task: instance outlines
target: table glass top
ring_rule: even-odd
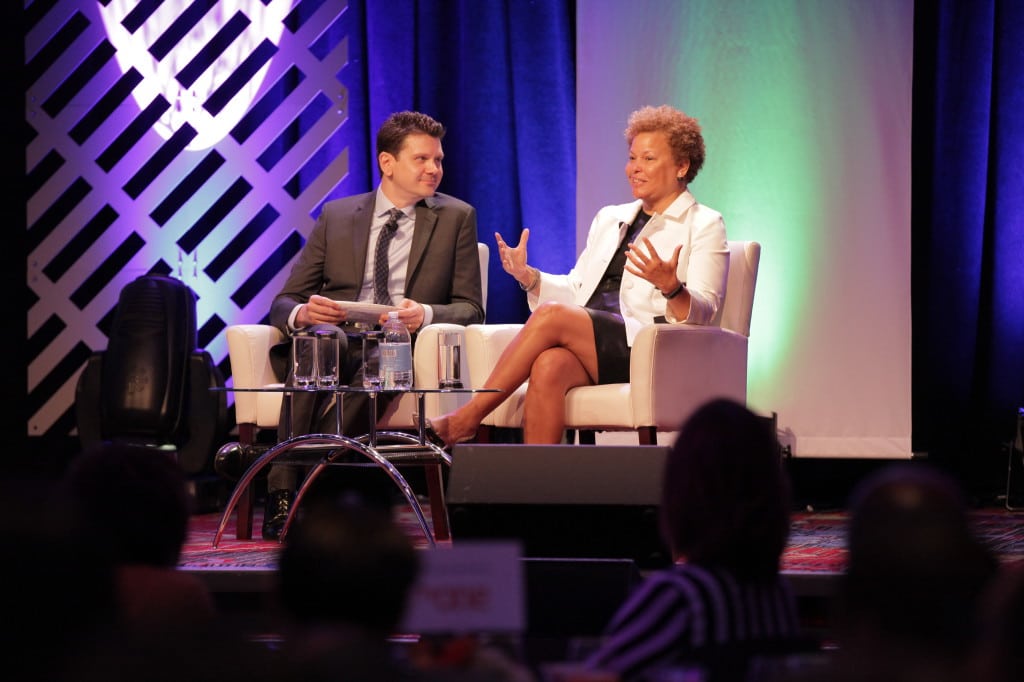
[[[307,386],[309,387],[287,386],[275,384],[258,387],[236,387],[230,386],[212,387],[208,390],[220,392],[250,392],[273,393],[302,392],[306,393],[325,392],[348,393],[385,393],[389,394],[410,393],[453,394],[488,393],[503,392],[499,388],[437,388],[415,387],[408,389],[393,389],[389,390],[378,388],[374,389],[358,386],[351,386],[345,385],[329,387]]]

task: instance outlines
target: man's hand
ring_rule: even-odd
[[[406,326],[411,334],[421,327],[424,319],[424,310],[422,305],[410,299],[404,299],[397,307],[399,308],[398,319]],[[379,324],[383,325],[388,320],[388,316],[385,312],[379,319]]]
[[[307,303],[302,306],[296,316],[295,324],[298,329],[315,324],[329,324],[340,325],[346,320],[347,314],[338,303],[328,298],[318,295],[312,295]]]

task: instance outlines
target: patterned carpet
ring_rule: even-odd
[[[235,540],[235,523],[233,518],[229,523],[217,547],[212,546],[221,518],[221,513],[193,515],[179,567],[189,570],[208,570],[212,569],[243,570],[261,569],[272,571],[276,566],[277,553],[281,545],[274,541],[263,540],[260,535],[262,519],[262,510],[255,510],[252,540]],[[403,528],[407,529],[417,547],[428,546],[418,522],[411,509],[401,509],[396,512],[396,519]],[[424,512],[429,520],[429,507],[424,504]]]
[[[273,572],[280,544],[259,539],[260,513],[258,509],[254,523],[254,539],[247,541],[236,540],[234,521],[230,522],[218,548],[211,546],[221,514],[207,514],[194,516],[180,565],[185,570],[204,572],[220,570],[235,572],[261,571]],[[842,572],[845,564],[845,532],[847,517],[844,512],[799,512],[794,514],[790,541],[783,559],[784,572],[805,576],[833,576]],[[1024,514],[998,509],[986,509],[973,512],[972,517],[978,534],[1003,561],[1024,560]],[[396,518],[419,546],[427,546],[412,510],[398,510]],[[429,520],[429,509],[424,512]]]

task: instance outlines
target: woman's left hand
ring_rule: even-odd
[[[642,238],[643,248],[636,242],[630,243],[626,254],[628,261],[624,267],[627,271],[650,282],[662,292],[670,292],[678,286],[679,282],[676,272],[682,245],[676,246],[670,259],[665,261],[660,257],[648,238]]]

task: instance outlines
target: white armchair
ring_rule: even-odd
[[[760,244],[752,241],[729,241],[730,261],[726,295],[715,324],[707,326],[670,324],[650,324],[640,331],[632,346],[629,383],[581,387],[570,390],[566,397],[566,428],[580,431],[580,443],[593,443],[595,431],[636,431],[640,444],[656,444],[656,432],[676,431],[684,419],[703,403],[716,397],[728,397],[745,404],[747,392],[747,356],[753,301],[760,256]],[[517,324],[467,326],[465,353],[469,361],[470,385],[480,387],[496,365],[503,350],[522,326]],[[493,428],[521,428],[526,384],[523,385],[484,419],[478,432],[478,441],[489,442]]]
[[[274,326],[258,324],[240,324],[227,327],[226,336],[231,367],[231,385],[235,388],[254,388],[283,385],[272,369],[269,357],[270,348],[285,339],[282,332]],[[221,446],[221,453],[239,449],[251,458],[257,446],[258,434],[263,430],[277,430],[284,392],[265,393],[236,391],[233,395],[235,402],[235,419],[238,430],[238,442]],[[438,334],[447,330],[464,334],[463,325],[439,323],[429,325],[418,331],[414,349],[414,384],[418,387],[436,388],[438,384]],[[412,431],[418,427],[413,415],[418,412],[416,394],[406,394],[391,402],[377,422],[377,430]],[[468,394],[434,394],[426,394],[424,408],[428,418],[447,413],[468,400]],[[250,489],[239,503],[237,536],[244,539],[250,539],[253,495]],[[486,306],[487,295],[489,247],[483,243],[477,243],[483,301]],[[461,376],[469,377],[466,353],[462,353]],[[276,434],[279,440],[288,434]]]

